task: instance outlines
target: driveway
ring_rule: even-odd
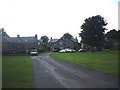
[[[36,88],[117,88],[118,86],[118,79],[111,76],[109,76],[105,74],[93,71],[80,67],[76,65],[71,64],[67,62],[55,59],[54,59],[50,57],[49,56],[50,53],[44,53],[37,56],[31,56],[33,62],[35,77],[35,82]]]

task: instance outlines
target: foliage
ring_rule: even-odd
[[[106,29],[107,28],[103,27],[107,25],[107,23],[102,16],[98,15],[97,16],[93,16],[85,19],[84,21],[86,22],[82,24],[81,29],[83,29],[80,34],[79,34],[82,39],[82,42],[88,44],[90,46],[95,47],[102,46],[103,45],[105,36],[104,33]]]
[[[42,44],[47,44],[49,40],[50,39],[46,36],[42,36],[40,40]]]
[[[111,29],[108,33],[107,31],[106,38],[109,40],[113,40],[117,41],[118,39],[118,33],[114,28],[112,31]]]
[[[118,40],[120,37],[120,31],[118,31],[114,29],[112,30],[111,30],[108,32],[107,32],[105,36],[106,36],[106,44],[109,49],[114,49],[115,48],[114,43],[118,42]]]
[[[4,88],[34,88],[34,76],[32,64],[32,60],[27,56],[3,56],[2,59],[2,83],[3,81],[2,86]]]
[[[39,52],[44,52],[49,51],[50,46],[48,42],[49,40],[50,39],[46,36],[42,36],[40,39],[39,51],[38,49]]]
[[[118,52],[116,51],[100,51],[102,52],[97,52],[93,53],[89,52],[75,53],[54,53],[49,56],[51,56],[57,59],[62,60],[75,64],[79,65],[80,67],[84,67],[89,69],[101,72],[114,76],[118,76]]]
[[[120,30],[118,30],[118,39],[120,42]]]

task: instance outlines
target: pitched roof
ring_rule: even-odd
[[[73,38],[74,39],[70,39],[73,40],[71,41],[78,42],[78,40]]]
[[[24,43],[33,43],[37,41],[38,40],[34,37],[12,37],[12,41],[15,43],[21,43],[19,42]]]
[[[54,43],[58,41],[60,39],[50,39],[50,43]]]
[[[2,42],[12,42],[12,39],[8,37],[4,36],[2,38]]]
[[[12,42],[11,38],[10,37],[6,32],[2,32],[0,35],[2,35],[2,42]]]
[[[50,39],[50,43],[55,43],[64,38],[62,37],[59,39]],[[69,40],[72,40],[74,42],[78,42],[78,40],[73,38]]]

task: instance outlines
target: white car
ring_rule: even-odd
[[[67,49],[63,49],[58,52],[75,52],[75,50],[74,49],[70,49],[66,48]]]
[[[65,51],[67,50],[63,49],[58,52],[67,52]]]
[[[32,49],[30,52],[30,55],[33,56],[37,56],[38,54],[37,50],[36,49]]]
[[[67,52],[76,52],[74,51],[76,50],[72,49],[67,48],[66,51]]]
[[[78,51],[80,52],[84,49],[80,49]]]
[[[79,52],[85,52],[85,50],[81,49],[79,50],[77,51]]]
[[[71,48],[72,52],[76,52],[74,51],[76,50],[72,49]]]

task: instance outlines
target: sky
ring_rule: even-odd
[[[70,33],[73,37],[77,37],[80,42],[80,38],[78,34],[83,29],[80,29],[80,27],[84,22],[85,19],[93,16],[100,15],[106,19],[108,24],[106,27],[109,30],[107,31],[114,29],[118,30],[118,4],[119,0],[0,0],[0,28],[4,28],[8,35],[12,37],[16,37],[18,33],[21,37],[24,36],[33,36],[36,34],[38,35],[38,39],[40,39],[40,37],[45,35],[49,37],[48,38],[52,37],[53,39],[56,38],[58,39],[62,37],[64,33]]]

